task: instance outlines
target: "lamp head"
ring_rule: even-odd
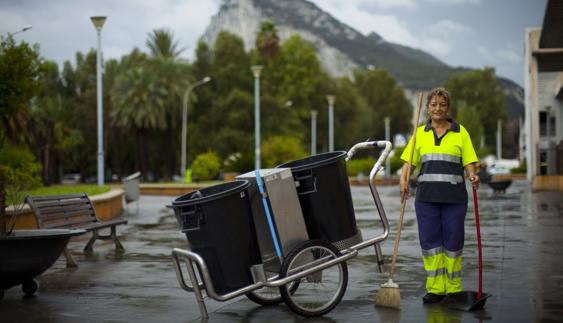
[[[250,67],[252,68],[251,69],[255,78],[259,78],[262,70],[263,70],[263,66],[261,65],[254,65]]]
[[[335,101],[335,96],[333,95],[327,95],[327,99],[330,105],[333,105]]]
[[[90,18],[95,27],[97,31],[101,30],[105,22],[106,18],[106,16],[92,16]]]
[[[209,76],[207,76],[202,79],[202,83],[206,83],[210,81],[211,81],[211,77]]]

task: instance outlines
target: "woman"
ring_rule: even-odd
[[[464,241],[464,221],[467,210],[468,196],[464,178],[464,169],[474,189],[478,189],[480,181],[476,173],[476,165],[478,160],[469,135],[465,128],[448,116],[451,99],[448,91],[440,87],[432,90],[427,97],[426,111],[429,118],[425,124],[417,128],[416,141],[411,167],[411,173],[416,167],[420,167],[417,183],[415,206],[424,267],[427,275],[426,282],[427,293],[423,298],[423,303],[435,303],[441,301],[446,295],[461,292],[461,258]],[[400,158],[405,162],[400,180],[401,202],[409,197],[409,180],[406,176],[412,143],[412,137]]]

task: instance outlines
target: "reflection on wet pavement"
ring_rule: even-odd
[[[479,191],[479,206],[484,254],[484,291],[492,294],[484,309],[473,313],[454,311],[438,305],[423,307],[421,298],[424,294],[424,273],[421,260],[413,197],[407,205],[395,279],[401,288],[402,308],[397,310],[374,307],[372,300],[380,285],[387,280],[387,274],[378,272],[372,247],[362,250],[359,255],[348,262],[349,282],[343,301],[331,312],[324,317],[315,319],[304,319],[294,314],[285,306],[261,307],[242,297],[223,303],[206,299],[211,322],[451,322],[498,321],[502,322],[561,321],[563,314],[563,193],[551,192],[533,193],[525,182],[515,181],[505,194],[495,194],[487,187]],[[88,238],[82,237],[70,243],[80,268],[73,270],[65,269],[64,256],[50,269],[38,279],[41,285],[38,293],[34,298],[24,299],[18,287],[7,290],[4,298],[0,303],[0,321],[53,322],[98,322],[102,321],[123,322],[198,322],[200,314],[193,294],[185,292],[178,285],[170,257],[172,247],[186,248],[186,238],[180,231],[172,210],[165,208],[174,197],[142,196],[140,215],[128,215],[129,224],[119,232],[126,250],[124,254],[115,253],[110,242],[96,243],[94,256],[85,256],[80,252]],[[365,239],[381,234],[382,227],[367,187],[352,187],[357,223]],[[466,224],[466,239],[463,258],[463,282],[465,290],[477,290],[477,249],[473,206],[470,200]],[[390,262],[400,206],[398,187],[378,187],[391,227],[391,234],[382,246],[387,269]]]

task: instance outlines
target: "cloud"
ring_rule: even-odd
[[[63,0],[52,2],[36,0],[23,0],[16,2],[0,2],[0,32],[4,33],[16,30],[24,25],[33,25],[33,29],[17,35],[17,39],[40,44],[41,55],[60,64],[65,60],[73,60],[77,51],[85,52],[96,47],[96,33],[89,18],[93,15],[107,15],[107,20],[102,31],[102,47],[105,59],[118,58],[128,53],[135,47],[146,51],[145,41],[149,32],[156,28],[167,28],[172,31],[181,48],[188,48],[181,55],[185,57],[192,57],[195,44],[209,22],[209,18],[217,12],[220,0],[199,1],[195,0],[164,0],[160,1],[138,0],[124,0],[120,1],[106,0],[91,1],[79,0]]]
[[[478,47],[477,51],[484,60],[490,63],[499,64],[507,64],[505,63],[514,64],[521,64],[522,60],[522,54],[520,54],[512,48],[505,47],[503,48],[491,49],[483,47]]]
[[[348,24],[362,33],[367,35],[371,32],[376,32],[387,41],[427,51],[435,55],[444,55],[450,53],[452,49],[450,38],[457,33],[466,32],[472,32],[470,28],[450,20],[443,20],[429,27],[425,30],[417,30],[406,20],[404,20],[393,14],[378,14],[364,10],[359,6],[365,2],[359,1],[350,1],[356,5],[353,5],[349,2],[326,0],[322,1],[323,9],[333,15],[338,19]],[[315,1],[320,3],[320,0]]]
[[[349,0],[341,3],[349,5],[353,4],[361,10],[374,11],[378,9],[391,9],[395,8],[402,9],[412,9],[417,7],[416,1],[412,0]]]
[[[475,32],[471,28],[457,22],[449,20],[442,20],[428,27],[428,32],[432,34],[440,36],[447,37],[460,33],[470,33]]]
[[[481,0],[425,0],[429,2],[442,5],[460,5],[473,4],[477,4],[481,2]]]

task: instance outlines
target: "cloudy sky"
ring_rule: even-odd
[[[317,5],[343,22],[365,34],[374,31],[388,41],[424,50],[450,65],[477,68],[494,66],[498,74],[523,85],[523,40],[525,28],[541,26],[547,0],[311,0]],[[76,51],[84,52],[96,45],[96,33],[88,17],[95,15],[108,15],[102,34],[104,58],[118,58],[129,52],[135,47],[145,50],[146,35],[153,29],[165,27],[173,31],[181,46],[185,48],[184,56],[191,58],[198,39],[220,6],[221,0],[36,0],[0,0],[0,34],[13,33],[28,25],[33,25],[32,29],[15,35],[16,39],[39,44],[42,56],[60,64],[67,59],[73,61]]]

